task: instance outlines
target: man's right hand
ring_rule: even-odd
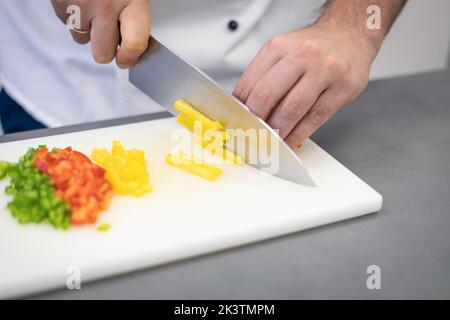
[[[128,68],[136,64],[138,60],[147,48],[150,36],[151,26],[150,6],[148,0],[52,0],[52,4],[58,17],[65,23],[69,17],[67,10],[69,6],[76,5],[80,7],[81,11],[81,26],[80,30],[71,29],[72,35],[75,41],[81,44],[87,43],[91,41],[92,54],[96,62],[104,64],[109,63],[115,58],[119,67],[124,68]]]

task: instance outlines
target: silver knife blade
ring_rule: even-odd
[[[270,135],[270,139],[265,139],[268,143],[275,140],[278,144],[278,171],[269,173],[284,179],[307,186],[315,186],[314,182],[300,160],[291,148],[281,139],[279,135],[262,120],[254,115],[244,104],[223,89],[209,77],[152,37],[149,47],[136,66],[130,69],[130,82],[174,115],[176,116],[180,113],[174,109],[173,104],[176,100],[185,99],[194,105],[197,109],[208,117],[225,125],[225,129],[261,129],[266,130]],[[246,160],[251,148],[245,148],[244,154],[232,149],[230,151],[236,152]],[[248,163],[256,168],[266,171],[266,164],[256,163]],[[271,146],[267,146],[266,150],[271,150]]]

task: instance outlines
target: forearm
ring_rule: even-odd
[[[316,24],[321,25],[330,26],[334,28],[345,28],[353,32],[364,44],[372,53],[374,58],[380,48],[384,38],[400,13],[407,0],[328,0],[324,8],[324,12]],[[369,7],[373,5],[377,6],[380,10],[380,28],[369,28],[368,23],[373,13],[367,12]]]

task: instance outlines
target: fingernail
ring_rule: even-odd
[[[128,69],[129,67],[128,65],[121,63],[117,61],[117,66],[121,69]]]

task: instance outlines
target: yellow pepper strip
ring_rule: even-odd
[[[192,123],[195,123],[195,121],[199,121],[202,123],[203,131],[211,129],[224,130],[223,126],[217,121],[213,121],[200,112],[195,109],[190,103],[185,100],[181,99],[182,100],[177,100],[174,104],[175,109],[181,112],[184,117],[188,117],[192,119]]]
[[[221,169],[205,163],[196,163],[196,160],[192,157],[182,152],[180,152],[175,155],[171,154],[167,155],[166,160],[168,164],[199,176],[212,181],[216,180],[218,176],[224,173]]]
[[[225,148],[225,143],[230,139],[230,135],[226,132],[221,124],[217,121],[213,121],[194,108],[194,106],[185,100],[181,99],[174,103],[174,108],[180,111],[180,115],[177,117],[178,123],[182,125],[195,134],[194,139],[195,142],[203,147],[208,149],[211,153],[216,154],[222,157],[226,160],[234,164],[240,165],[245,163],[243,159],[236,154],[230,151]],[[202,125],[199,129],[198,125]]]
[[[194,133],[194,123],[193,118],[184,113],[180,113],[180,114],[177,118],[178,123],[185,127],[186,128],[193,133]]]
[[[221,157],[225,160],[233,164],[237,165],[241,165],[245,164],[245,161],[238,155],[233,152],[228,150],[224,145],[219,143],[214,142],[203,146],[204,148],[212,154]],[[197,144],[201,142],[195,140],[194,140]]]
[[[229,138],[229,136],[226,132],[222,131],[214,130],[216,131],[208,131],[208,134],[203,135],[203,137],[198,135],[194,135],[194,142],[198,145],[202,146],[202,148],[206,148],[209,147],[209,149],[222,148],[223,148],[226,142]]]
[[[230,139],[230,136],[227,132],[222,130],[218,130],[214,129],[215,130],[209,130],[203,134],[203,139],[206,144],[218,141],[219,142],[223,145]]]
[[[143,151],[135,149],[129,150],[125,150],[121,143],[114,140],[111,153],[104,149],[93,149],[91,157],[92,159],[106,170],[106,178],[111,184],[115,193],[123,195],[141,196],[152,191],[147,170],[147,163],[145,159],[145,154]]]
[[[219,152],[219,155],[223,157],[226,160],[232,163],[237,165],[241,165],[245,164],[245,161],[238,155],[233,152],[232,152],[225,148],[223,148],[221,155]]]

